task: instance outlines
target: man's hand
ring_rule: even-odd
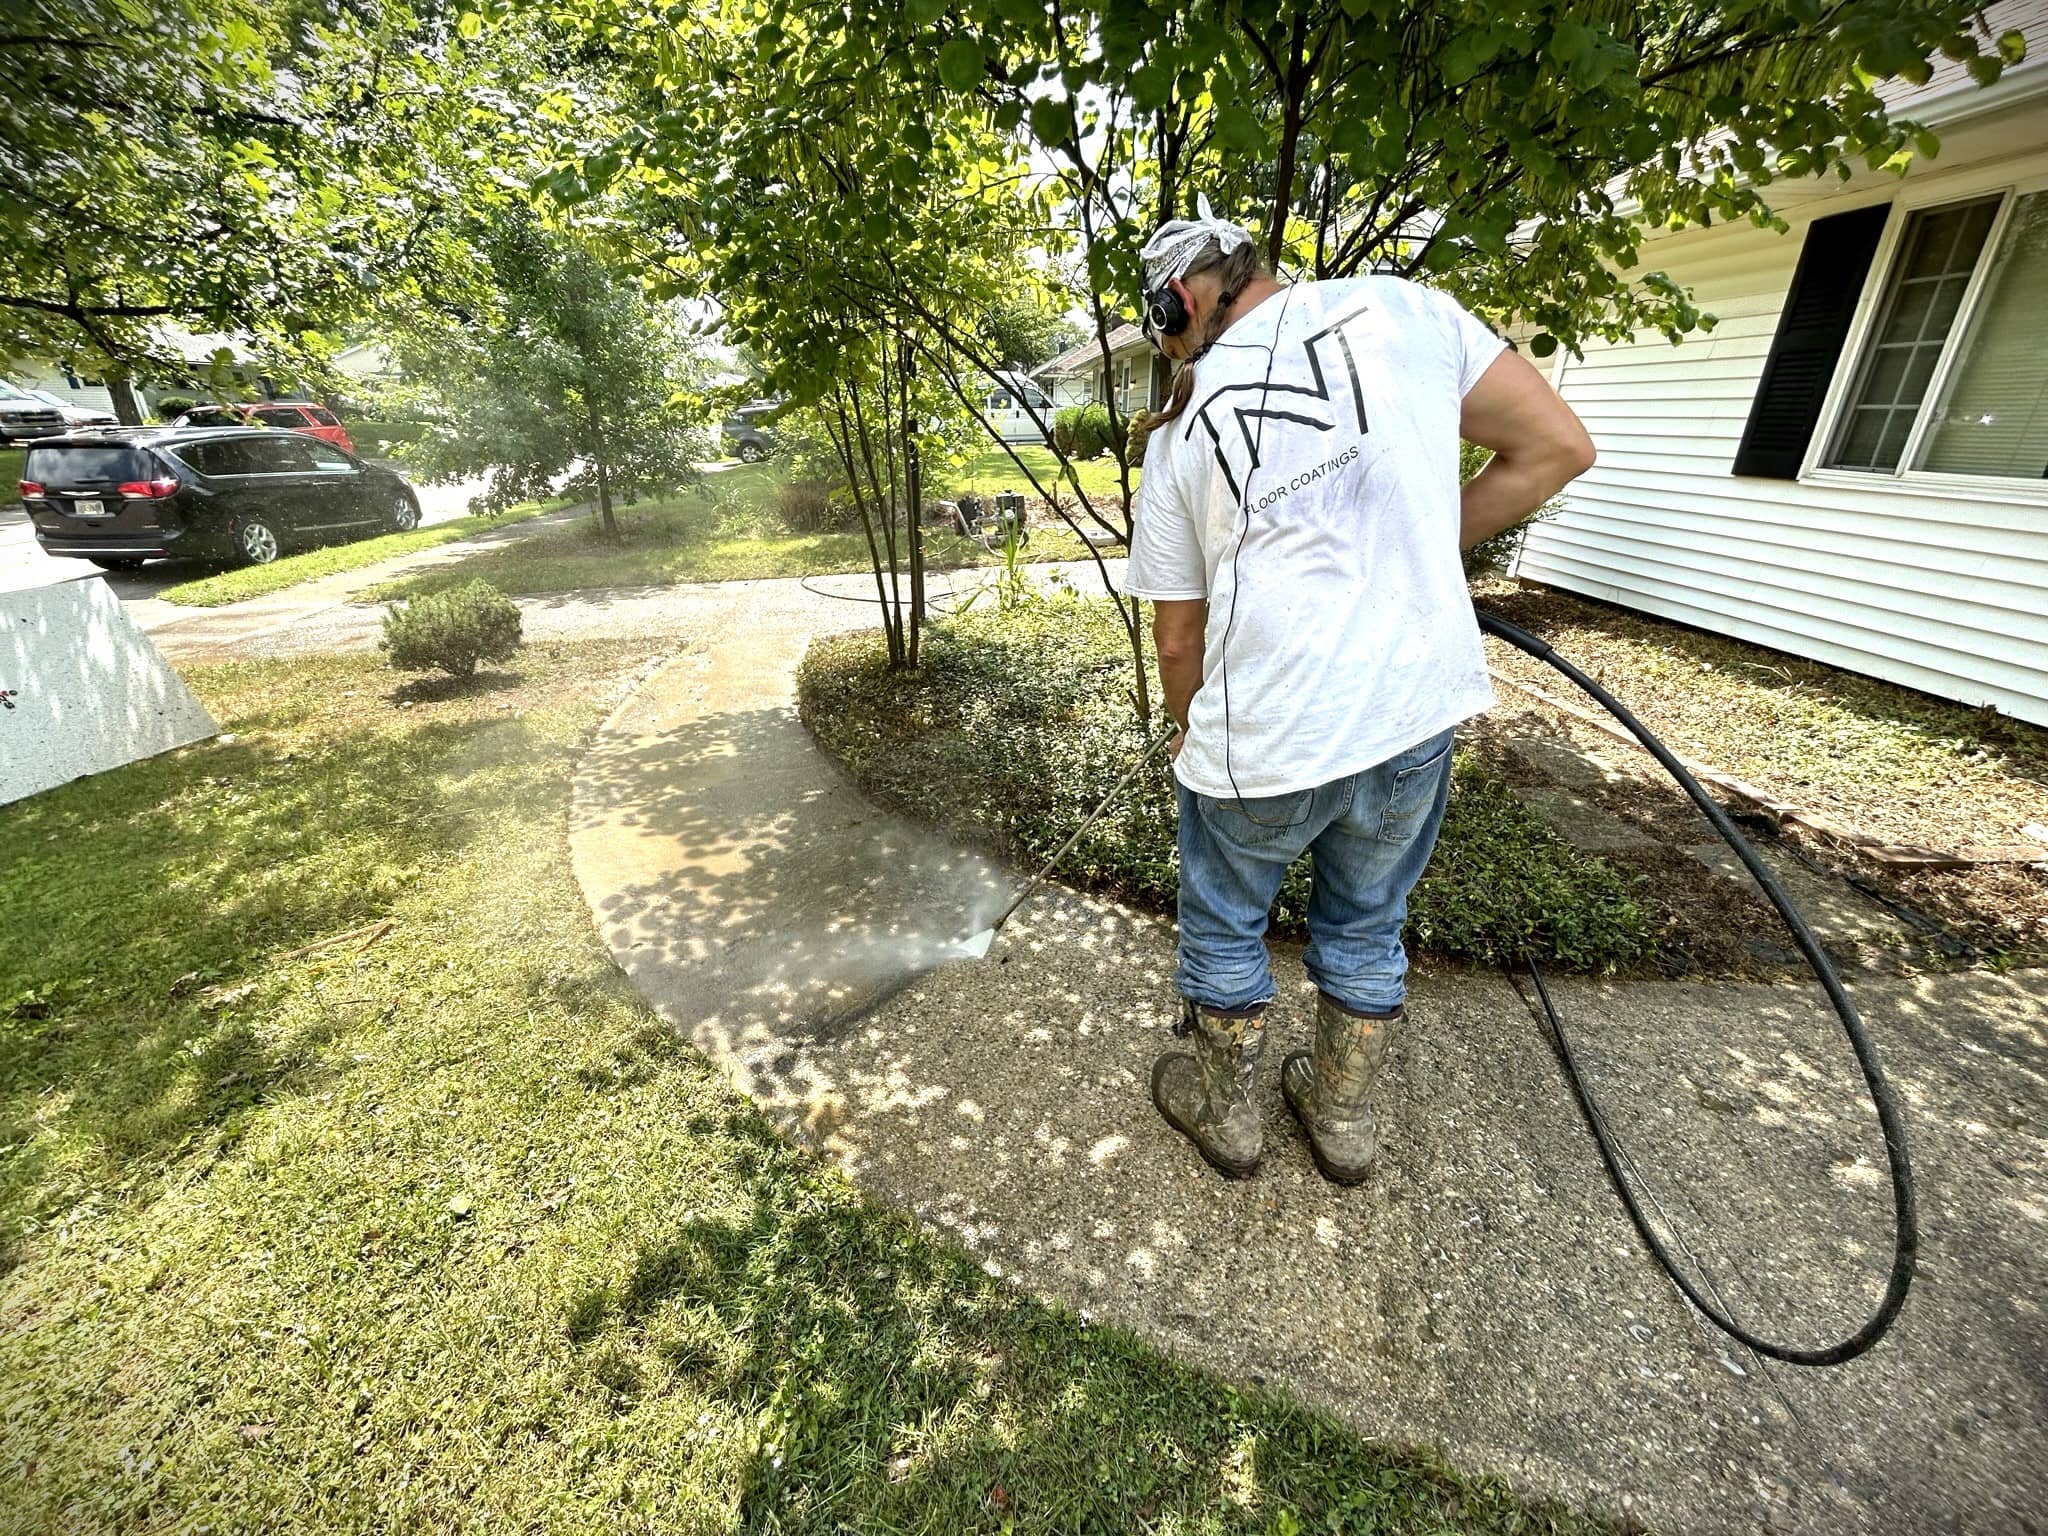
[[[1176,731],[1168,744],[1169,759],[1177,759],[1185,743],[1186,733],[1184,728]]]
[[[1495,457],[1463,488],[1460,545],[1465,549],[1527,518],[1596,460],[1593,444],[1578,416],[1528,362],[1511,351],[1502,353],[1464,397],[1459,432],[1467,440],[1494,451]]]

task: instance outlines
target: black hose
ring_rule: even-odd
[[[1475,611],[1481,630],[1550,665],[1603,707],[1646,748],[1685,791],[1739,858],[1787,925],[1798,948],[1820,982],[1851,1043],[1882,1129],[1889,1166],[1895,1217],[1893,1257],[1884,1296],[1870,1318],[1850,1336],[1825,1347],[1799,1349],[1753,1335],[1707,1299],[1681,1271],[1649,1223],[1622,1169],[1620,1144],[1586,1085],[1559,1015],[1534,961],[1524,956],[1563,1067],[1597,1143],[1605,1166],[1634,1226],[1658,1262],[1694,1307],[1711,1322],[1757,1354],[1797,1365],[1833,1365],[1864,1354],[1892,1327],[1904,1304],[1914,1274],[1918,1245],[1915,1197],[1904,1127],[1875,1051],[1833,965],[1778,882],[1723,811],[1664,744],[1605,689],[1540,638],[1490,613]]]
[[[812,595],[838,601],[887,606],[880,596],[834,592],[814,585],[815,576],[799,577],[799,587]],[[935,592],[928,587],[925,596],[926,611],[943,616],[955,611],[948,607],[936,606],[941,602],[949,604],[958,601],[959,596],[949,584],[945,590]],[[908,606],[911,600],[906,596],[892,599],[900,606]]]

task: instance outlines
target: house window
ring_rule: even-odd
[[[1829,467],[1894,474],[1906,469],[1940,473],[2035,478],[2048,475],[2048,222],[2048,191],[1987,197],[1913,212],[1906,220],[1880,305],[1824,462]]]

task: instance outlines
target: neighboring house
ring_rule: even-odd
[[[227,353],[225,386],[233,399],[273,399],[298,393],[290,380],[279,381],[264,373],[248,337],[224,333],[192,333],[175,326],[163,326],[156,335],[160,353],[181,359],[191,376],[189,383],[154,382],[140,390],[146,409],[154,413],[158,401],[165,396],[186,397],[209,394],[214,384],[212,371],[221,352]]]
[[[41,359],[18,362],[5,375],[8,381],[25,390],[46,392],[60,397],[74,405],[94,410],[111,411],[115,408],[111,394],[99,377],[77,373],[69,364]]]
[[[368,384],[386,383],[396,379],[397,372],[386,348],[378,342],[365,341],[352,344],[337,351],[330,360],[335,372],[357,383]]]
[[[1170,385],[1170,372],[1164,359],[1159,357],[1136,324],[1121,324],[1107,337],[1110,351],[1110,387],[1120,415],[1129,416],[1139,409],[1157,409],[1164,404]],[[1032,375],[1052,398],[1056,409],[1106,400],[1101,342],[1094,336],[1037,369]]]
[[[1600,462],[1568,491],[1565,511],[1529,531],[1511,573],[2048,725],[2048,60],[2048,0],[1993,5],[1992,28],[2020,27],[2033,55],[1987,90],[1945,60],[1927,86],[1887,92],[1894,111],[1938,130],[1942,153],[1906,172],[1773,185],[1770,199],[1792,227],[1784,236],[1745,223],[1652,236],[1641,261],[1686,285],[1719,324],[1674,346],[1653,333],[1620,344],[1588,343],[1583,359],[1559,359],[1551,378],[1593,432]]]

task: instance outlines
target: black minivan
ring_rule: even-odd
[[[399,475],[305,434],[264,428],[156,428],[97,429],[38,440],[27,451],[20,492],[40,546],[50,555],[85,558],[107,570],[134,570],[151,558],[189,557],[265,564],[296,546],[345,541],[416,527],[421,516],[414,492]]]

